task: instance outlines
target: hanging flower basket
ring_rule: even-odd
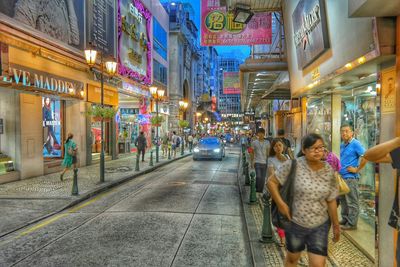
[[[117,111],[115,108],[111,107],[104,107],[98,106],[94,106],[89,108],[86,114],[92,117],[94,121],[101,121],[102,119],[105,121],[111,121],[112,117],[113,119],[117,112]]]
[[[189,127],[189,122],[185,120],[179,120],[178,125],[180,128],[185,128]]]
[[[151,118],[151,122],[152,126],[158,127],[161,126],[161,123],[164,122],[164,117],[163,117],[159,115],[158,116],[154,116]]]

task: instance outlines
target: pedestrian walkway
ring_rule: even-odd
[[[261,198],[253,205],[249,205],[250,191],[250,186],[245,186],[245,179],[242,173],[243,173],[242,160],[241,161],[239,172],[240,184],[244,209],[246,217],[246,222],[249,234],[250,242],[250,246],[252,250],[253,258],[256,266],[264,266],[279,267],[284,266],[284,260],[286,252],[285,247],[279,247],[277,241],[274,243],[261,243],[259,240],[261,237],[263,218],[263,208],[264,208]],[[364,267],[375,266],[373,262],[356,247],[346,236],[342,234],[339,243],[332,243],[332,234],[330,234],[328,252],[327,267],[345,267],[349,266],[356,267]],[[304,251],[298,266],[308,266],[307,254]],[[278,234],[274,231],[274,236],[275,240],[279,240]]]
[[[0,185],[0,212],[2,215],[2,220],[0,220],[0,237],[8,233],[56,213],[61,210],[74,205],[109,188],[143,174],[165,165],[173,161],[189,155],[186,151],[184,156],[178,155],[170,160],[166,157],[160,156],[160,162],[156,164],[155,159],[155,153],[153,153],[153,167],[149,166],[150,160],[150,153],[146,153],[145,162],[139,162],[140,171],[135,171],[136,158],[136,154],[132,154],[116,160],[108,161],[105,164],[105,182],[100,184],[99,177],[99,164],[92,165],[79,168],[78,175],[78,182],[79,196],[71,196],[73,177],[73,171],[68,171],[64,176],[64,180],[60,181],[60,173],[55,173]]]

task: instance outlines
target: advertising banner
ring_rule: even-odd
[[[239,77],[239,73],[237,72],[224,72],[223,75],[223,93],[226,94],[241,94],[240,84]]]
[[[151,40],[151,23],[152,15],[148,9],[143,4],[140,0],[119,0],[118,15],[118,64],[119,62],[118,70],[119,74],[129,78],[143,83],[149,85],[151,84],[152,67]]]
[[[218,1],[202,0],[201,5],[201,46],[213,46],[222,45],[226,46],[243,45],[271,44],[272,29],[271,25],[272,21],[271,13],[267,12],[256,13],[251,19],[248,24],[244,24],[233,22],[234,16],[234,12],[227,12],[225,7],[221,7]]]
[[[61,102],[62,101],[47,97],[42,97],[42,108],[44,141],[43,150],[43,156],[46,158],[58,158],[62,156],[62,146],[61,121]]]

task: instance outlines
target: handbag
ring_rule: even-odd
[[[338,172],[335,172],[336,180],[337,182],[339,195],[344,195],[350,192],[350,189],[347,184],[342,177]]]
[[[294,189],[294,181],[296,173],[297,160],[293,158],[291,166],[290,171],[286,180],[286,181],[279,190],[279,192],[283,201],[287,204],[290,210],[292,210],[293,197]],[[272,199],[271,206],[271,212],[272,224],[276,227],[283,229],[287,229],[288,228],[290,224],[290,220],[286,217],[280,213],[278,207],[274,201]]]

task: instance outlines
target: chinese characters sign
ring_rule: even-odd
[[[146,84],[151,84],[151,44],[150,40],[151,20],[152,16],[150,12],[143,4],[140,0],[119,0],[118,17],[118,46],[119,50],[118,57],[118,61],[119,65],[118,70],[120,75],[127,77]]]
[[[237,72],[224,72],[223,77],[223,93],[226,94],[241,94],[240,84],[239,79],[239,73]]]
[[[230,45],[246,45],[267,44],[271,44],[271,38],[272,32],[271,23],[272,19],[271,14],[266,12],[262,13],[257,13],[253,16],[248,24],[243,24],[234,22],[234,13],[226,11],[226,7],[222,7],[219,5],[219,1],[211,0],[202,0],[201,5],[201,46]]]

